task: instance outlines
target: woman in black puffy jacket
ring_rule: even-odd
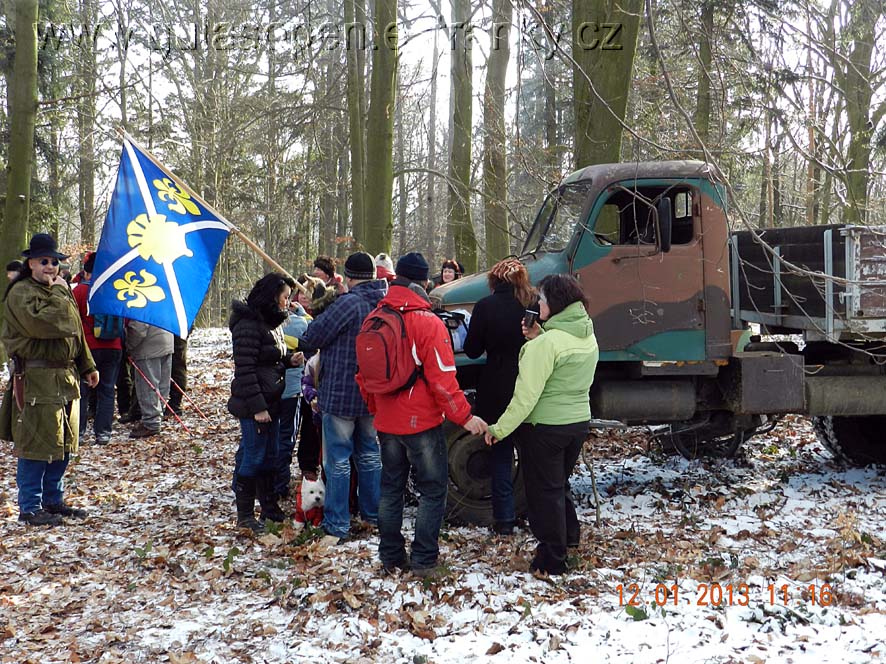
[[[280,273],[269,273],[256,282],[245,302],[233,301],[229,326],[233,339],[234,374],[228,406],[229,412],[241,421],[241,441],[236,453],[233,486],[236,499],[238,526],[260,534],[265,526],[255,518],[254,507],[256,495],[259,499],[262,520],[283,521],[285,516],[278,504],[273,485],[277,448],[280,403],[285,383],[285,369],[293,364],[293,356],[286,349],[282,326],[287,319],[288,304],[294,281]]]

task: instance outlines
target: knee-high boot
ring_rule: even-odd
[[[235,478],[234,485],[237,513],[237,526],[241,528],[246,528],[257,534],[263,533],[265,529],[262,523],[255,518],[254,510],[256,495],[256,486],[257,482],[255,477],[244,477],[239,475]]]
[[[258,498],[261,508],[261,520],[268,520],[280,523],[285,520],[285,514],[279,506],[277,499],[277,494],[274,487],[274,477],[273,473],[265,473],[260,475],[256,478]]]

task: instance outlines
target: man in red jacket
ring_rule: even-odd
[[[94,317],[88,313],[87,301],[96,257],[95,252],[89,252],[84,259],[82,280],[75,285],[72,291],[80,314],[87,344],[93,356],[100,375],[99,383],[96,388],[96,404],[94,424],[95,444],[104,445],[110,443],[114,412],[114,397],[118,371],[122,361],[122,338],[96,339],[94,332]],[[80,437],[85,436],[87,425],[87,406],[92,389],[85,381],[81,381],[80,420]]]
[[[436,567],[439,552],[438,537],[445,510],[448,481],[447,449],[442,425],[445,418],[475,434],[485,432],[487,425],[483,420],[471,414],[471,408],[457,382],[453,351],[449,334],[443,323],[433,312],[424,288],[428,279],[429,265],[420,253],[409,253],[400,258],[396,267],[396,276],[381,303],[397,309],[402,314],[414,360],[421,368],[421,376],[411,388],[398,392],[382,394],[367,393],[359,372],[357,379],[379,435],[382,465],[381,490],[378,512],[379,556],[385,571],[389,573],[396,569],[411,569],[414,575],[424,577],[432,575]],[[415,469],[416,488],[420,496],[410,560],[407,560],[405,541],[401,531],[405,490],[411,467]]]

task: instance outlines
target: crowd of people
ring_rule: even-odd
[[[422,254],[411,251],[398,259],[357,252],[347,257],[340,275],[334,258],[318,256],[311,272],[296,279],[273,271],[255,282],[244,301],[233,301],[230,319],[234,366],[228,410],[241,424],[232,477],[237,525],[251,533],[263,533],[267,522],[283,522],[288,516],[279,504],[296,487],[291,467],[296,454],[301,480],[326,482],[321,541],[330,547],[349,540],[353,519],[379,531],[378,557],[386,574],[406,570],[421,578],[436,573],[440,532],[446,508],[448,471],[445,419],[490,444],[494,533],[511,536],[517,523],[512,482],[515,447],[522,461],[529,525],[539,543],[530,569],[555,575],[566,571],[567,548],[579,544],[580,530],[568,483],[587,433],[590,410],[587,396],[597,364],[598,348],[580,284],[570,275],[550,275],[533,288],[524,265],[512,257],[495,264],[487,275],[490,294],[474,305],[462,349],[472,359],[486,355],[473,409],[457,381],[452,332],[434,310],[428,292],[465,274],[458,260],[446,260],[435,276]],[[122,421],[137,421],[129,436],[136,438],[158,435],[165,412],[180,411],[186,373],[181,371],[186,346],[169,332],[140,322],[90,315],[86,305],[96,256],[87,255],[73,291],[59,273],[63,255],[51,235],[34,235],[21,263],[8,265],[1,337],[13,361],[12,378],[0,408],[0,438],[14,441],[20,520],[35,525],[57,525],[65,517],[85,517],[85,511],[65,503],[63,474],[92,416],[95,444],[107,444],[114,421],[114,392]],[[410,547],[403,534],[404,504],[410,477],[419,501]]]
[[[463,276],[459,262],[446,260],[435,279],[421,253],[406,253],[394,264],[390,256],[357,252],[346,259],[341,276],[333,259],[321,256],[314,262],[314,272],[295,281],[274,272],[257,281],[245,302],[234,302],[231,320],[235,367],[229,411],[241,421],[242,436],[235,460],[234,483],[238,526],[262,533],[266,522],[286,519],[277,501],[289,494],[293,451],[298,447],[298,464],[304,479],[326,478],[321,542],[332,547],[348,540],[355,519],[378,529],[380,563],[386,573],[408,570],[418,578],[433,575],[438,568],[439,536],[446,508],[449,463],[443,425],[445,419],[486,440],[491,449],[493,532],[504,537],[513,534],[517,519],[512,482],[515,446],[523,459],[529,526],[539,542],[530,569],[552,575],[566,572],[567,549],[580,542],[580,527],[570,493],[569,479],[587,434],[590,411],[587,397],[596,367],[598,348],[580,284],[570,275],[551,275],[533,289],[525,265],[512,258],[494,265],[487,276],[490,294],[475,305],[463,346],[468,357],[486,356],[473,409],[458,383],[451,331],[433,309],[428,290]],[[419,501],[410,547],[403,534],[404,503],[410,478]],[[378,377],[372,357],[384,346],[387,372]],[[259,495],[260,519],[255,516],[255,495]],[[392,336],[384,337],[385,326],[396,328]]]

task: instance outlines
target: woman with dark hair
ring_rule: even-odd
[[[278,448],[280,403],[284,389],[286,368],[294,365],[293,353],[287,350],[282,325],[287,321],[290,296],[295,283],[291,278],[278,273],[269,273],[257,281],[244,302],[234,300],[229,325],[233,341],[234,375],[228,407],[229,412],[240,420],[241,438],[235,457],[235,466],[232,486],[236,497],[237,525],[258,534],[264,531],[264,525],[255,519],[254,508],[256,495],[259,499],[262,520],[282,522],[285,517],[277,502],[274,485]]]
[[[449,283],[459,278],[463,271],[458,262],[453,259],[447,259],[442,263],[440,275],[440,285]]]
[[[490,270],[487,281],[492,294],[478,301],[473,310],[463,349],[469,358],[477,358],[486,353],[486,361],[479,379],[476,399],[475,414],[487,422],[496,421],[504,412],[513,395],[518,372],[518,357],[525,340],[521,330],[525,309],[533,304],[535,297],[525,266],[518,260],[511,258],[499,262]],[[515,516],[512,479],[514,455],[513,436],[507,436],[491,449],[491,473],[492,485],[493,531],[501,535],[510,535],[513,531]]]
[[[63,477],[70,459],[78,450],[80,380],[93,389],[98,385],[99,374],[87,345],[77,305],[66,282],[59,275],[59,263],[68,257],[59,252],[55,238],[39,232],[31,238],[29,249],[21,253],[26,259],[20,273],[6,288],[1,337],[14,365],[14,372],[0,409],[0,439],[14,441],[14,453],[18,460],[16,478],[20,521],[33,525],[58,525],[63,517],[86,517],[86,511],[65,504]]]
[[[528,341],[520,351],[519,370],[513,397],[498,422],[487,429],[486,442],[492,444],[505,439],[513,432],[517,440],[526,493],[530,528],[539,542],[530,570],[560,575],[566,571],[567,546],[579,546],[580,527],[572,500],[568,479],[576,463],[587,435],[590,416],[589,394],[599,355],[599,350],[580,284],[573,276],[559,274],[546,277],[539,284],[539,317],[544,322],[522,330]]]

